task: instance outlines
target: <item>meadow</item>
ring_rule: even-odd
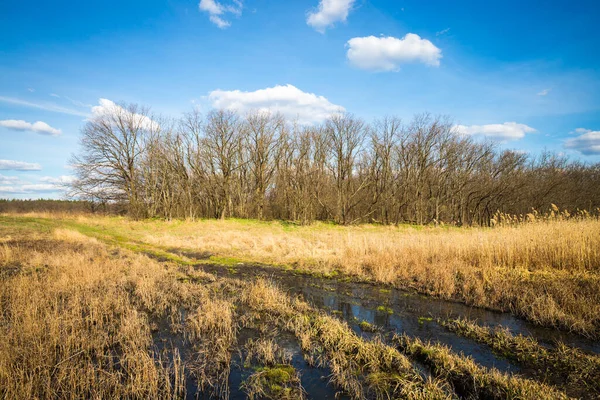
[[[439,226],[339,226],[320,222],[305,226],[276,221],[234,220],[131,220],[124,217],[33,213],[23,215],[3,214],[0,221],[0,398],[194,398],[197,394],[217,398],[332,398],[337,394],[351,399],[432,398],[558,398],[599,396],[600,353],[600,221],[592,217],[570,218],[560,213],[515,221],[504,218],[491,228]],[[447,316],[440,312],[410,314],[392,294],[407,302],[449,305],[459,315]],[[326,299],[320,302],[293,286],[310,286]],[[347,307],[336,307],[341,294],[348,297]],[[487,320],[477,320],[473,315],[486,315]],[[558,375],[569,371],[566,381]]]

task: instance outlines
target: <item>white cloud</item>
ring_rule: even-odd
[[[584,155],[600,155],[600,131],[595,131],[579,128],[575,131],[582,134],[580,136],[566,140],[564,144],[564,148],[578,151]]]
[[[50,184],[23,184],[25,185],[11,186],[0,186],[0,193],[9,194],[32,194],[42,192],[56,192],[61,190],[54,185]]]
[[[326,28],[331,27],[337,22],[345,22],[352,6],[355,0],[320,0],[318,7],[315,11],[308,13],[307,20],[307,24],[311,26],[320,33],[324,33]]]
[[[227,21],[216,15],[210,15],[209,20],[215,24],[215,25],[221,29],[224,29],[232,25],[231,24],[231,23]]]
[[[236,110],[243,113],[252,110],[278,112],[290,119],[297,119],[300,124],[308,124],[321,122],[333,114],[345,111],[343,107],[331,103],[327,98],[311,93],[304,92],[292,85],[288,84],[284,86],[278,85],[274,87],[248,92],[236,90],[230,91],[216,90],[209,93],[208,97],[214,108]]]
[[[9,160],[0,160],[0,170],[6,170],[29,171],[37,171],[41,170],[41,166],[36,163],[30,163],[21,161]]]
[[[121,116],[128,120],[130,119],[143,129],[157,131],[160,127],[160,125],[149,117],[141,114],[135,114],[125,109],[111,100],[101,98],[99,101],[99,105],[92,107],[92,118],[95,118],[105,116]]]
[[[65,175],[56,177],[46,176],[40,178],[35,183],[23,181],[16,177],[9,177],[0,175],[0,193],[9,194],[24,194],[47,193],[55,192],[54,193],[64,192],[67,185],[76,179],[72,176]]]
[[[16,184],[20,182],[20,180],[18,177],[8,176],[7,176],[0,174],[0,185],[12,185]]]
[[[32,93],[36,91],[35,90],[34,88],[28,88],[27,90]]]
[[[439,66],[442,55],[441,50],[428,40],[422,38],[418,35],[410,33],[400,39],[393,37],[377,37],[373,36],[352,38],[347,43],[348,50],[347,57],[352,64],[361,69],[379,71],[398,71],[401,64],[415,62],[420,62],[432,66]]]
[[[223,4],[215,0],[201,0],[199,4],[199,9],[204,12],[208,13],[210,21],[223,30],[232,24],[224,18],[228,13],[238,17],[242,14],[243,6],[243,2],[240,0],[233,0],[233,2],[229,4]]]
[[[53,112],[65,114],[72,115],[87,117],[90,115],[87,113],[62,107],[52,103],[44,103],[40,104],[27,101],[15,98],[0,96],[0,102],[2,102],[32,108],[40,109]]]
[[[26,184],[20,186],[20,190],[25,193],[38,192],[51,192],[59,190],[59,188],[54,184]]]
[[[57,185],[62,185],[69,184],[74,182],[76,178],[74,176],[68,175],[60,175],[62,176],[54,177],[50,176],[46,176],[39,178],[39,181],[45,183]]]
[[[550,88],[546,89],[545,89],[537,93],[538,96],[544,96],[548,95],[551,90]]]
[[[584,134],[590,132],[592,132],[593,131],[588,129],[582,128],[577,128],[573,131],[568,133],[571,134]]]
[[[0,120],[0,126],[4,127],[8,129],[20,131],[32,131],[40,134],[45,135],[57,136],[61,134],[61,130],[52,127],[45,122],[39,121],[32,123],[27,122],[23,120]]]
[[[523,138],[528,133],[536,132],[537,130],[524,124],[520,124],[515,122],[506,122],[502,124],[472,125],[468,126],[462,125],[457,125],[455,128],[459,134],[473,136],[481,136],[489,138],[493,140],[501,141],[518,140]]]

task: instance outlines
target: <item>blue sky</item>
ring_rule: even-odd
[[[212,107],[274,109],[307,123],[316,123],[340,107],[367,120],[393,114],[408,120],[417,112],[450,115],[462,133],[498,141],[500,146],[536,154],[545,149],[564,153],[572,159],[600,162],[600,32],[597,28],[600,6],[598,1],[495,1],[273,0],[203,0],[70,2],[60,1],[0,2],[0,197],[16,198],[59,197],[55,184],[69,179],[68,157],[76,151],[80,127],[101,107],[112,102],[132,102],[150,106],[154,113],[176,117],[196,106],[205,112]]]

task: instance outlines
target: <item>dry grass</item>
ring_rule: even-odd
[[[160,263],[143,255],[112,247],[65,228],[46,231],[43,224],[34,228],[0,226],[0,398],[179,398],[185,395],[186,379],[194,378],[202,394],[224,399],[230,395],[228,379],[231,369],[231,354],[239,345],[237,341],[239,327],[253,327],[275,339],[277,330],[285,330],[294,334],[309,363],[330,368],[332,385],[354,399],[442,399],[453,398],[460,389],[470,398],[489,393],[483,387],[507,398],[531,398],[531,393],[543,393],[548,398],[564,398],[562,394],[543,384],[483,369],[464,357],[414,339],[404,338],[405,346],[393,346],[378,337],[373,340],[362,339],[344,322],[318,311],[300,299],[291,298],[272,283],[262,279],[246,282],[212,276],[189,267],[170,262]],[[246,345],[247,361],[257,368],[244,385],[249,396],[274,398],[299,398],[303,395],[298,372],[272,340],[262,338]],[[190,347],[189,355],[167,346],[164,351],[156,350],[153,332],[162,321],[168,321],[168,335],[180,335]],[[438,378],[426,380],[406,356],[414,356],[416,348],[444,353],[427,361]],[[463,386],[473,380],[475,386]]]
[[[214,396],[225,399],[229,397],[230,389],[228,384],[231,362],[231,354],[236,337],[236,329],[233,308],[233,304],[229,301],[207,297],[191,316],[187,317],[186,328],[186,335],[195,345],[196,351],[192,365],[192,372],[196,378],[200,389],[206,393],[210,393]]]
[[[577,394],[593,393],[600,397],[600,356],[585,353],[578,349],[567,346],[562,343],[557,343],[555,347],[547,348],[540,345],[534,338],[513,334],[505,328],[498,327],[494,329],[486,326],[480,326],[464,319],[440,321],[448,329],[462,336],[487,344],[496,352],[507,358],[515,360],[540,374],[540,379],[547,380],[549,379],[569,392]]]
[[[161,289],[160,283],[169,279],[169,272],[163,267],[137,255],[113,255],[101,244],[75,233],[60,230],[55,237],[37,238],[35,234],[24,237],[14,235],[0,247],[0,346],[0,397],[15,399],[50,398],[177,398],[184,393],[182,364],[177,353],[172,357],[154,353],[147,314],[141,312],[135,304],[143,304],[152,309],[161,310],[170,294]]]
[[[260,279],[247,286],[243,294],[243,301],[257,314],[253,323],[274,325],[291,332],[296,336],[309,364],[329,367],[332,373],[331,381],[335,386],[340,388],[353,399],[375,398],[380,399],[398,398],[417,399],[445,399],[451,396],[444,390],[442,382],[424,380],[404,355],[379,340],[367,341],[357,336],[346,323],[325,314],[318,312],[300,299],[291,299],[270,282]]]
[[[301,300],[290,299],[272,284],[263,280],[258,280],[245,288],[244,299],[257,314],[258,323],[279,326],[293,333],[297,338],[308,360],[314,364],[329,367],[332,373],[331,381],[354,399],[374,398],[379,399],[399,398],[414,399],[442,399],[451,398],[456,394],[466,398],[497,399],[567,399],[565,394],[545,384],[481,367],[471,359],[454,353],[444,346],[423,343],[419,339],[396,335],[392,341],[398,348],[393,347],[376,338],[368,341],[357,336],[345,322],[316,311]],[[423,363],[430,368],[436,379],[424,379],[413,366],[407,356]]]
[[[470,358],[457,355],[444,346],[435,344],[425,343],[420,340],[403,335],[393,338],[399,348],[404,353],[428,366],[435,376],[448,382],[452,385],[457,394],[465,398],[476,399],[517,399],[524,400],[529,399],[533,400],[548,399],[568,399],[565,394],[544,384],[510,375],[503,374],[494,369],[489,369],[479,366]]]
[[[575,219],[549,218],[528,223],[502,224],[494,228],[400,227],[367,225],[344,227],[318,223],[311,226],[298,226],[275,222],[262,222],[242,220],[214,221],[131,221],[120,217],[79,217],[62,221],[99,238],[109,238],[137,246],[143,243],[163,252],[174,249],[211,253],[215,262],[235,263],[239,261],[286,265],[322,273],[340,272],[417,291],[446,299],[454,299],[473,305],[511,312],[538,324],[570,330],[592,337],[600,337],[600,221],[592,217]]]

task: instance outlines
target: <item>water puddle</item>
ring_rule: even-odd
[[[336,390],[329,382],[330,370],[326,368],[314,367],[309,365],[305,360],[301,349],[295,337],[289,333],[279,333],[274,339],[285,352],[291,356],[290,364],[299,372],[302,386],[306,392],[308,399],[349,399],[343,395],[336,397]],[[152,320],[154,328],[152,333],[154,354],[161,355],[166,362],[173,364],[174,358],[174,350],[177,349],[183,365],[193,357],[194,352],[193,345],[185,339],[183,333],[173,332],[172,327],[167,317]],[[244,367],[243,362],[244,356],[241,350],[249,339],[258,339],[260,336],[257,330],[244,328],[238,332],[237,343],[236,347],[232,353],[229,381],[229,388],[230,392],[229,399],[238,400],[246,399],[247,395],[242,389],[242,383],[255,371],[250,367]],[[199,392],[195,377],[186,368],[185,372],[186,399],[190,400],[209,399],[215,398],[207,393]],[[181,309],[180,313],[183,322],[185,319],[185,310]]]
[[[478,364],[508,372],[523,372],[520,367],[495,354],[485,345],[460,337],[437,324],[434,320],[461,317],[476,321],[481,324],[507,327],[513,332],[536,338],[541,344],[551,346],[557,341],[593,353],[600,353],[600,342],[590,340],[578,335],[538,326],[509,314],[466,305],[459,302],[448,301],[407,291],[395,289],[367,283],[347,282],[334,279],[321,278],[261,265],[240,265],[232,268],[215,265],[202,265],[203,270],[222,276],[236,277],[244,280],[259,276],[271,278],[292,295],[300,295],[316,307],[328,310],[346,320],[355,331],[364,336],[373,335],[360,330],[360,322],[365,321],[381,328],[383,332],[397,332],[448,345],[455,351],[472,356]]]

